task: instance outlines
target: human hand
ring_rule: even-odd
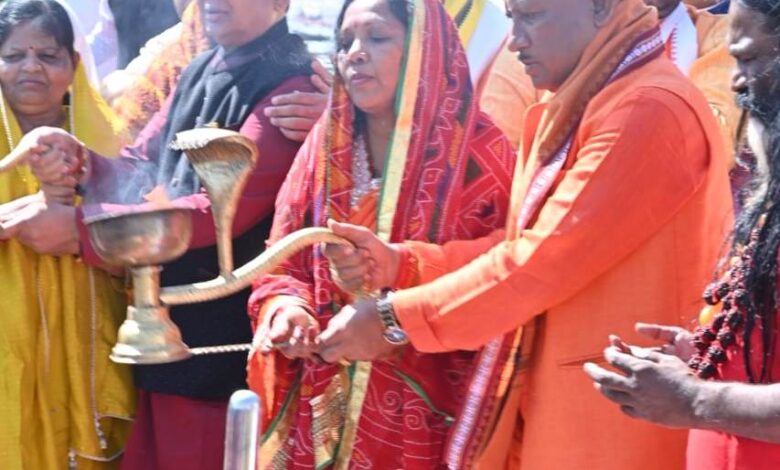
[[[286,357],[290,359],[303,358],[312,358],[311,347],[320,331],[318,323],[303,307],[296,305],[285,305],[280,307],[271,317],[269,321],[264,323],[256,332],[253,343],[253,347],[265,355],[277,350]]]
[[[314,73],[310,78],[312,83],[317,90],[326,95],[330,92],[333,84],[333,74],[329,72],[325,66],[318,60],[312,60],[311,66]]]
[[[652,339],[662,341],[666,343],[660,347],[662,352],[676,356],[686,363],[696,353],[696,349],[693,343],[693,334],[689,331],[677,326],[671,326],[641,323],[637,323],[635,326],[636,331],[641,334]]]
[[[55,256],[78,254],[80,249],[75,208],[71,206],[47,201],[40,192],[36,197],[28,199],[24,205],[18,204],[11,210],[0,210],[0,240],[16,239],[36,253]]]
[[[694,406],[702,382],[694,376],[686,363],[676,356],[645,348],[630,347],[628,352],[621,347],[611,346],[605,350],[604,355],[608,363],[618,369],[621,373],[612,372],[593,363],[586,363],[583,368],[586,374],[594,381],[594,385],[606,398],[620,406],[622,411],[629,416],[665,426],[686,428],[694,426]],[[614,339],[622,344],[618,337]]]
[[[41,156],[46,154],[49,158],[45,162],[57,163],[60,165],[50,170],[60,174],[68,173],[79,167],[69,158],[67,163],[73,164],[74,169],[66,165],[64,156],[58,152],[53,152],[53,150],[63,151],[68,145],[64,143],[65,139],[61,134],[70,135],[61,129],[49,127],[39,127],[25,134],[18,144],[9,153],[0,160],[0,173],[8,170],[22,163],[28,163],[32,165],[38,162]],[[63,141],[59,146],[57,140]],[[64,155],[70,155],[66,150]]]
[[[40,191],[43,195],[44,199],[49,202],[54,202],[67,205],[73,205],[76,194],[76,184],[75,177],[70,177],[73,184],[57,185],[41,184]]]
[[[385,358],[400,350],[401,346],[393,345],[384,339],[385,328],[376,309],[376,300],[372,298],[361,298],[353,305],[344,306],[338,314],[331,318],[325,330],[317,339],[314,350],[320,358],[326,362],[333,363],[345,360],[350,361],[371,361]]]
[[[265,115],[270,118],[271,124],[279,128],[283,135],[289,139],[301,142],[305,140],[308,134],[327,106],[328,95],[332,86],[333,77],[319,61],[314,60],[311,65],[315,73],[311,77],[311,82],[317,91],[313,92],[301,92],[297,91],[272,98],[271,105],[265,109]]]
[[[29,132],[25,135],[9,157],[17,160],[17,162],[26,161],[35,175],[42,185],[75,187],[85,162],[84,145],[74,137],[62,129],[51,127],[39,127]]]
[[[352,242],[354,246],[327,244],[322,252],[328,259],[333,280],[343,290],[354,293],[371,292],[392,287],[397,279],[401,257],[399,250],[393,245],[384,242],[371,231],[365,227],[342,223],[329,220],[328,227],[337,235],[343,237]]]

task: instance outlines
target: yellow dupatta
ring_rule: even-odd
[[[55,257],[37,254],[15,240],[0,242],[0,283],[2,287],[0,343],[0,469],[61,469],[67,466],[83,468],[102,468],[98,462],[115,460],[122,451],[129,428],[134,396],[129,368],[111,363],[108,358],[125,305],[123,283],[101,271],[87,267],[74,256]],[[123,142],[124,133],[108,107],[89,84],[83,67],[78,65],[71,88],[71,105],[68,110],[70,130],[90,148],[104,155],[116,155]],[[0,203],[5,203],[38,191],[38,183],[27,167],[22,166],[0,176]],[[23,137],[18,123],[3,99],[0,105],[0,155],[5,155]]]

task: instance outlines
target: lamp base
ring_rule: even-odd
[[[110,357],[114,362],[126,364],[160,364],[174,362],[189,358],[192,355],[187,345],[183,343],[179,329],[170,319],[168,309],[163,306],[138,308],[133,306],[128,306],[126,319],[119,329],[117,343],[113,348]]]

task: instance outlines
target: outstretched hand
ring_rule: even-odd
[[[620,406],[621,410],[629,416],[669,427],[692,427],[695,421],[694,408],[701,381],[695,377],[685,362],[673,355],[656,350],[626,345],[620,338],[612,336],[610,340],[611,346],[605,349],[604,356],[608,363],[619,371],[615,372],[592,363],[585,363],[584,372],[594,381],[594,385],[606,398]]]
[[[642,323],[636,323],[635,328],[638,333],[655,340],[659,340],[666,343],[659,347],[664,353],[676,356],[687,363],[696,351],[693,341],[693,334],[689,331],[677,326],[672,326]]]

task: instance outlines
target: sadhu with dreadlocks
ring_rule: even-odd
[[[605,396],[620,405],[625,414],[667,426],[691,428],[687,454],[687,470],[755,470],[780,468],[780,357],[778,353],[778,260],[780,241],[780,67],[780,0],[739,0],[731,3],[730,51],[739,65],[733,81],[739,104],[750,113],[748,141],[756,159],[756,177],[744,211],[734,228],[730,251],[718,267],[716,279],[704,293],[705,307],[699,320],[701,325],[693,334],[681,328],[639,324],[637,329],[651,337],[669,342],[661,348],[649,349],[626,346],[618,337],[611,338],[612,345],[604,351],[607,361],[623,373],[617,374],[587,363],[585,369]]]

